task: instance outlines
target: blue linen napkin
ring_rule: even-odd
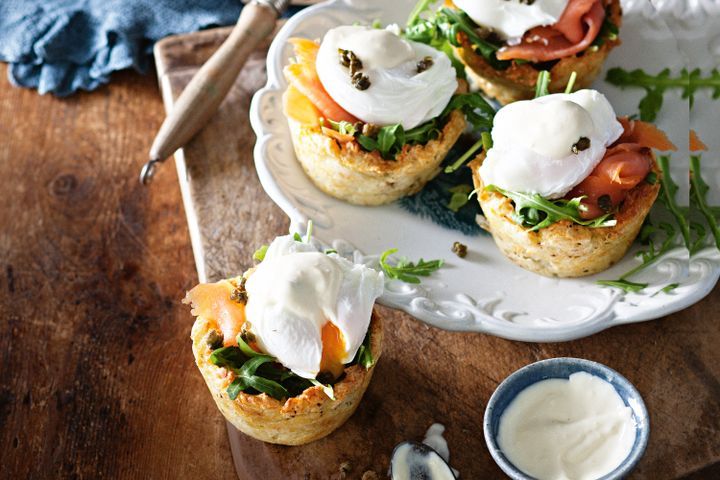
[[[9,63],[8,76],[14,85],[38,89],[41,94],[50,92],[58,96],[66,96],[80,89],[92,90],[108,82],[113,71],[132,67],[143,73],[149,66],[154,42],[170,34],[195,31],[213,26],[228,25],[236,23],[242,7],[241,0],[0,0],[0,60]]]
[[[472,174],[470,169],[464,166],[452,173],[442,172],[425,185],[423,189],[415,195],[401,198],[398,203],[403,209],[446,228],[458,231],[468,236],[487,235],[486,231],[480,228],[476,220],[477,215],[482,213],[475,195],[462,206],[455,211],[449,208],[455,187],[466,186],[466,193],[459,196],[467,198],[467,194],[473,187]],[[471,139],[463,137],[450,151],[442,166],[452,165],[469,147]]]

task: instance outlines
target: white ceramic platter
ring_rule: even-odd
[[[638,263],[631,253],[607,272],[581,279],[552,279],[533,274],[512,264],[500,253],[489,236],[466,236],[414,215],[394,204],[380,207],[353,206],[323,194],[308,179],[297,162],[281,106],[281,96],[286,87],[282,71],[292,53],[286,39],[296,36],[320,39],[329,28],[343,24],[380,22],[404,24],[414,0],[334,0],[304,10],[290,19],[274,40],[268,55],[268,83],[253,99],[250,118],[258,139],[255,149],[256,169],[265,191],[290,217],[294,231],[304,231],[309,219],[313,221],[315,238],[362,263],[375,264],[378,254],[389,248],[399,248],[399,253],[413,259],[445,259],[445,266],[417,286],[389,280],[380,303],[406,311],[418,319],[444,329],[483,332],[507,338],[526,341],[558,341],[580,338],[615,325],[658,318],[696,303],[712,290],[720,272],[720,252],[709,247],[689,260],[687,250],[678,248],[633,279],[651,284],[641,293],[628,294],[595,284],[598,279],[615,279]],[[612,52],[605,67],[642,68],[654,74],[666,67],[677,73],[685,66],[676,38],[667,25],[694,32],[679,44],[688,49],[699,43],[708,50],[708,35],[696,34],[702,27],[714,31],[702,18],[709,18],[702,1],[691,1],[684,10],[671,3],[653,5],[647,0],[623,1],[625,15],[620,34],[623,44]],[[687,103],[676,90],[665,94],[665,104],[656,122],[676,144],[686,149],[689,117]],[[603,82],[604,71],[594,86],[607,95],[619,115],[636,113],[643,90],[621,90]],[[673,177],[681,186],[678,202],[688,204],[686,151],[673,154]],[[468,257],[460,259],[449,250],[455,240],[468,245]],[[657,293],[665,284],[680,283],[671,293]],[[679,20],[674,24],[666,21],[668,16]]]

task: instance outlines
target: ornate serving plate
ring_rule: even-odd
[[[639,263],[631,253],[607,272],[580,279],[555,279],[542,277],[515,266],[500,253],[489,236],[467,236],[410,213],[395,204],[379,207],[360,207],[341,202],[320,192],[305,175],[295,157],[280,99],[286,85],[281,70],[292,54],[286,40],[293,36],[320,38],[330,28],[343,24],[380,22],[404,24],[415,1],[353,0],[334,0],[304,10],[290,19],[276,37],[267,56],[268,84],[254,96],[250,119],[258,138],[254,153],[258,175],[265,191],[290,218],[294,231],[304,231],[309,220],[313,220],[315,239],[362,263],[376,264],[380,253],[392,247],[408,258],[443,259],[446,265],[416,286],[389,279],[381,303],[400,309],[433,326],[452,330],[481,332],[523,341],[559,341],[579,338],[616,325],[659,318],[697,302],[711,291],[720,273],[720,253],[714,248],[705,248],[690,259],[686,248],[676,248],[632,279],[650,284],[644,291],[627,294],[617,289],[599,286],[595,280],[616,278]],[[717,12],[707,13],[715,7],[702,1],[657,2],[655,6],[646,0],[623,2],[625,14],[620,34],[623,44],[612,52],[605,67],[641,68],[654,74],[666,67],[677,73],[686,66],[681,51],[701,47],[717,62],[720,51],[720,39],[709,34],[717,31],[706,19],[718,18]],[[688,204],[687,153],[688,104],[679,90],[665,93],[665,104],[656,122],[682,150],[673,154],[672,175],[681,188],[678,197],[680,204]],[[604,71],[594,86],[607,95],[619,114],[635,114],[643,90],[621,90],[604,82]],[[463,260],[450,252],[455,240],[468,245],[469,254]],[[665,285],[679,283],[670,293],[660,292]],[[708,181],[718,182],[718,168],[714,168]],[[705,138],[720,143],[709,131]]]

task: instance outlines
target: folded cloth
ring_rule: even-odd
[[[463,167],[449,174],[442,172],[427,184],[421,191],[414,195],[402,198],[398,201],[398,205],[405,210],[424,219],[427,219],[439,225],[452,230],[456,230],[468,236],[474,236],[488,233],[481,229],[477,222],[477,216],[482,213],[476,198],[472,198],[454,211],[449,208],[453,194],[459,186],[465,187],[464,193],[457,192],[462,197],[467,199],[468,193],[472,188],[472,174],[469,168]],[[461,143],[452,148],[442,166],[452,165],[467,149],[469,145]]]
[[[66,96],[80,89],[92,90],[108,82],[111,72],[131,67],[143,73],[149,66],[154,42],[163,37],[175,33],[189,32],[213,26],[228,25],[236,22],[242,7],[241,0],[0,0],[0,59],[9,63],[8,75],[12,84],[38,89],[41,94],[49,92],[59,96]]]

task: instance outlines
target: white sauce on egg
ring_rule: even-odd
[[[535,0],[531,5],[519,0],[454,0],[455,5],[466,13],[477,25],[491,29],[511,44],[517,44],[525,32],[534,27],[554,24],[558,21],[570,0]]]
[[[415,53],[409,42],[405,41],[391,31],[384,29],[349,27],[340,27],[329,32],[324,41],[335,43],[341,48],[352,51],[356,56],[362,60],[363,68],[370,70],[379,68],[388,69],[396,67],[415,58]]]
[[[569,94],[551,94],[531,100],[514,102],[500,109],[495,117],[492,132],[493,147],[489,150],[479,172],[485,185],[495,185],[506,190],[528,193],[536,193],[548,199],[562,198],[575,186],[584,180],[604,157],[606,148],[619,138],[623,131],[612,107],[604,95],[594,90],[585,89]],[[589,148],[573,154],[572,147],[582,136],[590,140]]]
[[[390,29],[381,30],[363,26],[341,26],[328,31],[322,41],[316,61],[316,69],[320,80],[328,94],[345,110],[364,122],[382,126],[400,123],[406,131],[438,116],[444,109],[457,88],[456,73],[447,55],[427,45],[403,39]],[[338,49],[351,50],[362,63],[362,73],[368,77],[371,86],[362,91],[353,86],[348,69],[340,63]],[[433,65],[421,72],[417,72],[417,63],[426,57],[432,58]]]
[[[310,244],[293,240],[291,236],[282,236],[272,242],[263,260],[249,277],[246,283],[248,298],[245,311],[250,330],[255,336],[261,350],[275,357],[286,367],[298,375],[307,378],[315,378],[319,372],[322,350],[321,328],[329,321],[336,325],[344,338],[345,353],[342,363],[350,363],[365,338],[376,298],[383,293],[383,275],[363,265],[355,264],[335,254],[320,253]]]
[[[522,390],[501,415],[497,440],[501,451],[510,462],[525,473],[541,480],[591,480],[599,478],[614,470],[629,454],[634,443],[636,432],[631,409],[627,406],[612,385],[599,377],[583,372],[573,373],[568,379],[549,379],[540,381]]]

